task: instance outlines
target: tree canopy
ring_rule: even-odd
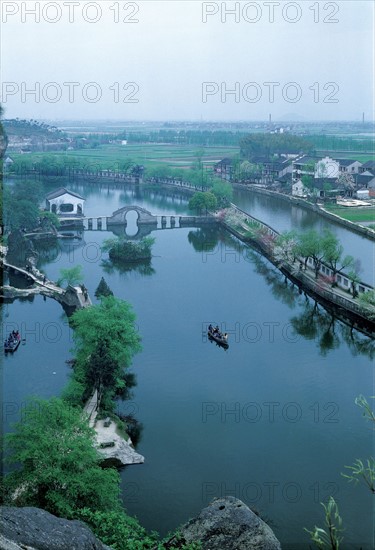
[[[194,210],[200,211],[204,210],[208,213],[208,210],[214,211],[217,207],[217,201],[216,197],[213,193],[209,192],[196,192],[190,200],[189,203],[189,209]]]
[[[107,388],[109,393],[122,389],[124,385],[123,378],[123,369],[130,366],[133,355],[141,350],[140,338],[135,325],[135,315],[129,303],[112,296],[102,297],[100,304],[76,311],[71,318],[71,323],[74,330],[73,336],[76,347],[76,359],[74,370],[76,381],[91,389],[95,386],[109,384]]]
[[[66,282],[67,286],[72,285],[80,284],[83,280],[82,265],[77,265],[71,268],[60,268],[60,277],[58,281],[58,286]]]
[[[112,468],[101,469],[100,464],[100,456],[93,445],[94,433],[83,416],[81,410],[72,407],[60,399],[53,398],[48,401],[37,399],[29,403],[20,422],[16,424],[14,432],[7,435],[5,439],[8,462],[19,463],[19,468],[5,477],[5,485],[10,503],[20,506],[36,506],[62,517],[72,518],[77,510],[87,507],[96,510],[106,511],[119,509],[119,474]]]
[[[279,134],[258,133],[254,134],[250,134],[240,140],[241,157],[250,161],[258,156],[264,156],[269,157],[275,155],[293,153],[310,152],[313,148],[312,144],[301,137],[289,134]]]

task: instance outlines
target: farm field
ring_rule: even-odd
[[[334,214],[339,216],[344,219],[354,222],[370,222],[375,223],[375,206],[370,207],[348,207],[330,206],[326,206],[325,209]]]
[[[130,161],[146,166],[160,164],[164,164],[172,168],[189,168],[196,160],[197,151],[203,150],[204,152],[202,159],[203,164],[210,166],[214,164],[225,157],[232,157],[239,154],[239,148],[231,146],[220,146],[206,147],[179,145],[163,144],[129,144],[125,146],[117,145],[106,145],[98,147],[94,149],[80,149],[69,151],[57,151],[45,153],[42,152],[27,154],[27,161],[37,162],[47,157],[56,157],[65,158],[67,161],[75,159],[86,160],[91,165],[96,163],[102,166],[103,169],[116,166],[116,163],[122,163]],[[11,154],[14,160],[26,160],[25,156],[20,154]]]

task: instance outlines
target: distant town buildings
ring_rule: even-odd
[[[284,154],[273,158],[263,157],[254,157],[251,164],[254,170],[240,171],[233,158],[224,158],[214,166],[214,173],[219,177],[228,181],[252,184],[260,184],[266,187],[288,193],[294,196],[306,198],[310,195],[321,198],[341,196],[355,196],[362,199],[368,199],[375,198],[375,162],[371,160],[364,163],[350,158],[335,159],[329,156],[295,155],[288,155]]]

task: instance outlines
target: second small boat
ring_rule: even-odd
[[[227,333],[222,333],[218,328],[218,327],[214,328],[211,324],[208,328],[208,337],[210,341],[215,341],[216,344],[226,349],[229,347],[228,341],[228,337]]]

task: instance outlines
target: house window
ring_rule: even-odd
[[[61,204],[59,210],[60,208],[60,212],[69,213],[69,212],[73,212],[74,208],[74,205],[70,203],[65,203],[67,204]]]
[[[359,292],[365,293],[363,292],[365,292],[365,288],[361,285],[359,285],[358,288]]]
[[[340,283],[342,282],[342,278],[341,275],[337,275],[337,282]]]
[[[344,286],[348,286],[348,280],[347,279],[343,279],[343,282]]]

